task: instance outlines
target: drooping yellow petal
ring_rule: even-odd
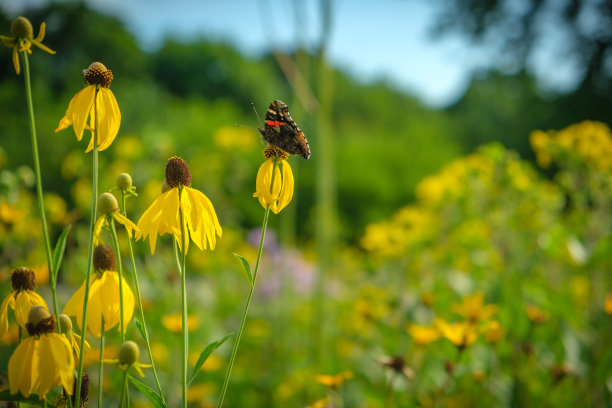
[[[71,395],[74,383],[74,360],[70,345],[65,337],[56,333],[50,333],[45,335],[41,335],[39,341],[39,364],[40,380],[39,397],[44,398],[52,386],[62,385]]]
[[[10,358],[8,366],[9,378],[9,386],[11,395],[20,392],[25,397],[29,397],[39,386],[38,341],[33,337],[28,337],[21,342]]]
[[[160,222],[162,218],[164,207],[164,203],[167,197],[174,193],[177,193],[176,188],[168,191],[159,196],[149,207],[140,218],[137,224],[136,236],[136,240],[149,238],[149,241],[151,250],[151,254],[154,254],[156,243],[158,232],[160,228]],[[178,206],[178,196],[177,194],[176,199]],[[163,231],[165,234],[167,231]]]
[[[67,302],[62,312],[64,314],[71,316],[75,316],[75,319],[79,328],[82,330],[83,306],[84,302],[85,290],[85,281]],[[90,291],[89,295],[91,296],[93,285],[96,279],[96,276],[90,276]],[[90,318],[91,310],[91,303],[88,303],[88,317],[87,326],[89,327]]]
[[[10,305],[13,310],[14,308],[14,299],[15,291],[11,291],[5,298],[0,306],[0,337],[3,337],[8,330],[8,306]]]
[[[100,237],[102,229],[104,226],[106,222],[106,215],[101,215],[96,222],[94,226],[94,235],[93,233],[94,239],[94,246],[96,246],[100,243],[101,239]]]
[[[190,235],[196,245],[202,250],[209,248],[213,250],[216,244],[216,236],[222,236],[222,230],[213,206],[209,199],[201,191],[186,187],[185,186],[184,190],[192,206],[190,220],[194,222],[189,229]]]
[[[293,196],[294,188],[294,180],[291,168],[286,160],[282,160],[281,165],[282,173],[281,190],[277,200],[278,206],[275,212],[273,213],[277,214],[289,204]]]
[[[15,70],[17,75],[21,74],[20,73],[19,53],[17,47],[14,47],[13,50],[12,57]]]
[[[133,236],[132,231],[134,231],[138,230],[138,227],[130,220],[129,219],[118,212],[113,212],[113,214],[112,215],[114,219],[125,227],[128,233],[128,236],[131,237]]]
[[[48,309],[48,307],[44,299],[39,295],[35,292],[31,290],[23,290],[19,291],[15,297],[15,316],[17,321],[19,325],[25,328],[25,326],[28,320],[28,315],[32,306],[39,305],[43,306]]]
[[[77,140],[81,140],[84,129],[91,110],[96,89],[95,85],[89,85],[75,95],[70,102],[64,118],[61,119],[57,128],[56,132],[63,129],[72,124]]]

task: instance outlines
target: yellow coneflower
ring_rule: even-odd
[[[90,283],[87,319],[87,329],[98,339],[101,335],[101,316],[104,320],[104,330],[107,331],[119,323],[121,319],[119,292],[119,277],[116,271],[116,264],[114,252],[106,245],[102,244],[95,247],[93,261],[95,273],[90,279]],[[85,281],[68,301],[63,311],[67,316],[75,316],[80,329],[83,317],[83,307],[85,292]],[[124,309],[123,313],[124,322],[128,322],[132,318],[134,307],[134,296],[126,281],[123,278],[121,282],[123,294]]]
[[[155,250],[157,235],[172,234],[182,251],[182,242],[181,227],[179,219],[179,208],[183,215],[186,248],[189,244],[189,236],[200,250],[214,249],[216,242],[216,236],[222,236],[222,230],[211,202],[203,193],[191,187],[191,176],[188,165],[183,159],[175,156],[169,159],[166,168],[166,185],[168,189],[159,197],[155,200],[143,214],[137,224],[136,239],[144,239],[148,237],[152,255]]]
[[[122,370],[126,372],[131,368],[135,369],[141,377],[145,376],[141,368],[148,368],[152,366],[149,364],[143,364],[139,362],[139,358],[140,354],[138,345],[133,341],[125,341],[120,347],[118,351],[118,359],[104,360],[104,363],[113,364]]]
[[[81,336],[73,332],[73,326],[70,317],[65,314],[59,314],[59,323],[62,334],[66,337],[75,353],[77,360],[80,353],[80,348],[79,344],[81,340]],[[85,340],[84,344],[87,348],[91,348],[90,347],[89,343]]]
[[[19,53],[24,51],[31,55],[31,46],[33,45],[50,54],[55,54],[55,52],[43,44],[42,43],[45,33],[45,28],[46,26],[44,22],[41,24],[38,36],[34,39],[32,23],[27,18],[20,16],[13,21],[10,28],[11,37],[4,36],[0,36],[0,39],[3,43],[6,46],[13,49],[13,62],[16,74],[20,75]]]
[[[94,126],[98,125],[98,150],[104,150],[113,142],[119,130],[121,119],[121,114],[115,96],[109,88],[113,77],[112,72],[99,62],[93,62],[83,73],[83,77],[88,85],[74,96],[70,102],[65,115],[60,121],[55,133],[72,125],[78,141],[81,141],[85,128],[93,132],[86,153],[93,149],[93,136]],[[86,124],[88,119],[90,123]]]
[[[98,211],[101,215],[96,222],[94,228],[94,245],[98,245],[100,242],[100,234],[104,226],[109,224],[109,220],[112,219],[125,226],[129,236],[132,237],[132,230],[138,230],[138,227],[131,221],[120,213],[117,200],[113,194],[107,192],[102,194],[98,199]]]
[[[10,393],[15,395],[18,391],[26,398],[37,390],[40,399],[45,398],[51,387],[57,385],[61,385],[72,395],[74,380],[74,361],[70,345],[65,337],[54,332],[55,326],[55,317],[50,315],[45,307],[38,305],[31,308],[26,327],[30,335],[21,342],[11,357],[8,364]]]
[[[20,267],[12,270],[11,278],[13,290],[9,293],[0,306],[0,338],[8,331],[8,306],[14,310],[16,319],[19,325],[25,328],[28,321],[28,315],[31,308],[36,305],[41,305],[48,309],[47,305],[43,298],[34,291],[35,285],[35,274],[30,268]]]
[[[264,156],[266,160],[259,168],[256,179],[256,191],[252,196],[257,198],[264,209],[269,207],[272,212],[277,214],[290,203],[293,196],[294,186],[294,180],[292,170],[286,159],[290,155],[276,146],[268,145],[264,151]]]

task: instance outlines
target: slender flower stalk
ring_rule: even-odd
[[[90,228],[88,248],[88,257],[85,281],[85,289],[83,307],[83,314],[81,327],[82,331],[77,376],[77,384],[75,394],[75,402],[74,406],[80,407],[81,397],[81,389],[83,369],[85,335],[87,327],[87,318],[90,283],[90,279],[93,266],[94,238],[94,229],[96,218],[98,190],[98,121],[96,97],[94,96],[93,110],[94,114],[93,148],[92,159],[92,199],[90,221]],[[96,88],[96,96],[97,94],[97,86]]]
[[[140,320],[143,326],[144,338],[156,385],[160,396],[165,404],[165,400],[156,369],[150,344],[149,336],[142,302],[136,265],[132,244],[132,239],[131,234],[128,234],[128,248],[133,272],[137,298],[140,315]],[[127,173],[122,173],[117,180],[117,185],[121,191],[121,211],[123,216],[127,217],[126,197],[136,195],[135,191],[135,187],[133,187],[131,178]]]
[[[280,157],[267,157],[272,163],[270,174],[265,174],[261,170],[258,174],[257,187],[258,192],[254,196],[258,198],[260,202],[265,209],[259,246],[254,270],[251,285],[241,319],[241,323],[232,351],[217,407],[221,408],[226,394],[232,370],[240,342],[244,329],[248,312],[253,295],[261,259],[268,221],[271,208],[279,211],[287,205],[291,199],[289,196],[289,201],[280,199],[282,189],[275,188],[277,165],[279,159],[284,161],[287,157],[286,153],[277,148],[271,148],[274,150],[267,149],[264,153],[265,157],[270,151],[270,155],[284,154]],[[291,178],[291,192],[293,189],[293,178]],[[263,166],[269,162],[265,162]]]
[[[24,51],[20,54],[22,54],[24,69],[24,77],[28,109],[29,123],[32,147],[34,166],[36,181],[36,187],[38,204],[42,226],[44,243],[47,260],[49,275],[51,277],[50,282],[53,306],[53,310],[56,320],[59,321],[59,314],[56,290],[56,276],[52,260],[52,253],[45,212],[42,185],[42,181],[39,156],[32,95],[28,52]],[[58,333],[61,328],[57,325]]]
[[[104,355],[105,341],[104,322],[104,318],[102,314],[100,318],[101,320],[101,326],[100,349],[99,365],[98,386],[98,407],[101,408],[102,406],[103,394],[102,389],[103,391],[103,365]]]
[[[123,282],[122,264],[121,259],[120,250],[115,227],[114,223],[114,219],[111,218],[110,224],[111,228],[111,233],[114,249],[116,255],[117,263],[117,270],[119,277],[119,281]],[[120,316],[120,337],[122,342],[126,341],[125,340],[125,332],[124,313],[123,290],[123,286],[121,283],[119,286]]]
[[[181,309],[182,317],[182,334],[183,338],[182,347],[182,407],[187,408],[187,369],[189,345],[188,344],[187,306],[186,287],[186,254],[187,250],[186,243],[184,215],[180,203],[181,196],[180,191],[183,188],[179,186],[179,220],[181,228],[181,237],[182,241],[180,247],[182,248],[181,253],[181,291],[182,305]]]

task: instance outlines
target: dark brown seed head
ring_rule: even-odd
[[[100,271],[112,271],[116,270],[116,260],[115,255],[112,249],[107,245],[103,244],[99,244],[94,250],[93,259],[93,265],[95,270]]]
[[[85,70],[83,70],[82,75],[86,83],[90,85],[99,85],[103,86],[107,88],[110,87],[111,81],[113,80],[113,76],[112,71],[108,70],[102,63],[98,62],[94,62]]]
[[[46,333],[52,333],[55,329],[55,316],[51,316],[48,310],[44,306],[38,305],[34,305],[30,310],[28,317],[28,321],[26,324],[26,328],[29,334],[33,336],[36,335],[40,335]]]
[[[177,156],[173,156],[168,160],[165,173],[166,177],[166,183],[170,188],[174,188],[180,185],[189,187],[191,184],[191,176],[188,164],[184,160]]]
[[[88,400],[88,396],[89,386],[90,381],[88,375],[84,372],[82,376],[81,389],[81,394],[80,406],[83,407]],[[71,398],[73,407],[75,405],[76,389],[77,383],[76,378],[73,384],[72,394]],[[62,390],[62,395],[64,399],[68,399],[67,398],[65,387]]]
[[[35,273],[31,269],[24,267],[18,267],[12,271],[11,279],[12,283],[13,289],[17,291],[24,290],[33,290],[35,287]]]
[[[281,160],[285,160],[289,157],[289,153],[276,146],[270,144],[269,143],[265,149],[264,148],[263,154],[266,159],[273,157],[277,158]]]

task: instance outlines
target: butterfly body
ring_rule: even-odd
[[[279,100],[275,100],[270,105],[266,113],[265,120],[265,125],[263,129],[258,129],[265,141],[280,148],[288,153],[301,156],[307,160],[310,156],[310,147],[304,135],[290,115],[286,104]]]

